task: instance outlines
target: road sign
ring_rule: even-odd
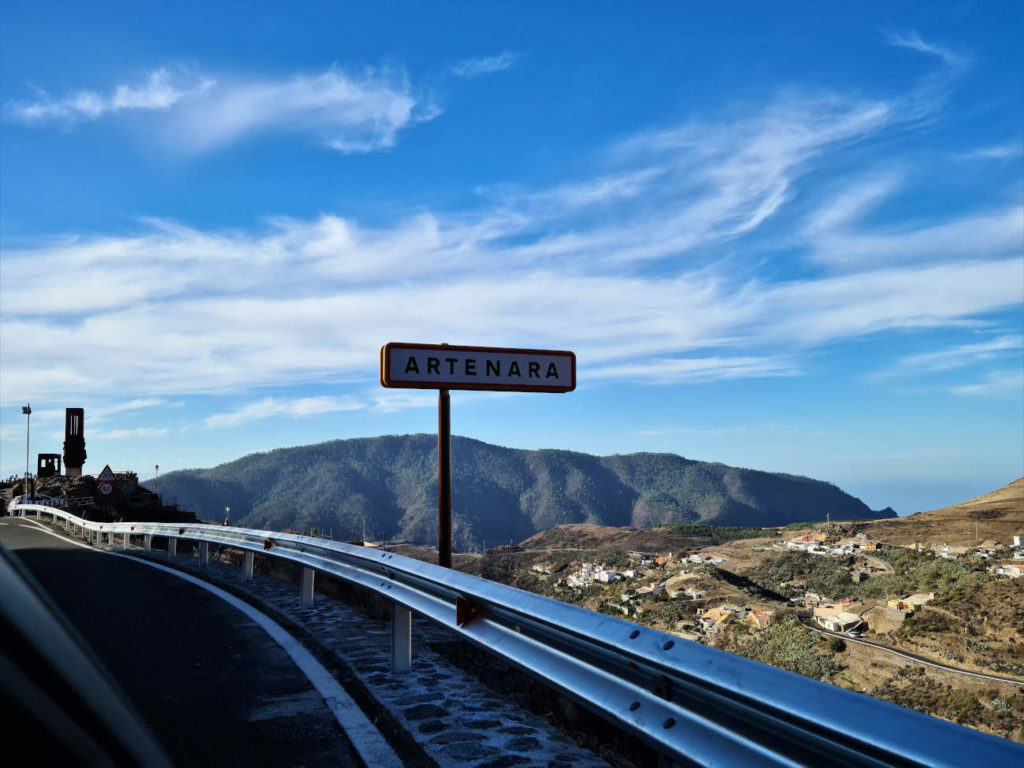
[[[574,352],[545,350],[446,345],[413,344],[392,342],[381,348],[380,381],[383,387],[401,388],[442,389],[562,393],[574,390],[576,383],[576,360]]]
[[[116,478],[108,463],[97,477],[97,489],[101,495],[110,495],[113,491],[116,482]]]
[[[392,342],[384,345],[380,351],[380,382],[383,387],[400,388],[438,389],[438,563],[444,567],[451,567],[451,475],[450,452],[450,389],[525,392],[570,392],[576,388],[576,358],[574,352],[562,351],[447,345],[416,344]]]

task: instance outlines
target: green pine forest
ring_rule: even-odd
[[[864,503],[829,483],[798,476],[758,471],[692,460],[671,454],[641,453],[603,457],[561,450],[518,450],[452,436],[453,548],[469,552],[520,541],[538,532],[560,524],[579,523],[647,528],[655,525],[698,524],[744,526],[774,526],[808,521],[870,519],[896,515],[889,509],[874,513]],[[175,471],[159,477],[161,494],[206,521],[221,522],[228,506],[232,524],[271,530],[330,531],[335,539],[383,538],[423,544],[437,544],[437,436],[421,434],[340,440],[253,454],[212,468]]]

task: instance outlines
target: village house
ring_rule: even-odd
[[[717,557],[709,554],[700,553],[691,555],[687,558],[689,562],[696,564],[700,564],[717,566],[726,562],[725,558]]]
[[[751,609],[748,613],[744,621],[758,629],[765,629],[770,623],[773,611],[763,611],[755,609]]]
[[[649,585],[643,586],[637,589],[633,596],[635,598],[646,596],[656,596],[661,594],[664,590],[664,584],[659,584],[657,585]]]
[[[966,554],[969,549],[967,546],[949,546],[947,543],[942,545],[933,545],[933,549],[938,556],[947,559],[956,559]]]
[[[842,612],[834,616],[816,617],[816,621],[819,625],[833,632],[845,632],[854,629],[862,623],[861,617],[855,614],[846,612]]]
[[[685,582],[694,578],[692,574],[684,573],[672,577],[666,580],[663,585],[667,594],[670,598],[674,598],[683,592]]]
[[[788,548],[813,553],[821,553],[825,551],[820,542],[811,539],[806,536],[797,539],[787,540],[784,545]]]
[[[741,620],[746,617],[747,609],[736,606],[723,604],[716,608],[710,608],[699,614],[699,620],[706,628],[711,629],[720,626],[737,619]]]
[[[998,575],[1003,575],[1012,578],[1019,578],[1024,576],[1024,565],[1008,564],[1006,565],[998,566],[993,569],[993,572]]]
[[[902,613],[906,615],[912,614],[915,610],[915,606],[903,599],[889,599],[887,603],[888,608]]]
[[[812,612],[815,619],[830,617],[836,616],[844,611],[846,606],[840,603],[830,603],[823,603],[814,607]]]
[[[637,571],[625,571],[621,573],[614,569],[607,568],[603,565],[584,562],[579,570],[566,577],[565,582],[567,586],[575,588],[590,586],[595,582],[610,583],[620,580],[628,574],[638,575]],[[534,566],[535,571],[538,566]]]
[[[916,609],[935,598],[936,594],[933,590],[933,592],[914,593],[905,598],[903,602],[911,606]]]

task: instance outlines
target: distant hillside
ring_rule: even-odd
[[[645,453],[604,457],[559,450],[526,451],[496,446],[466,438],[452,437],[454,549],[468,551],[521,540],[555,525],[577,523],[645,528],[658,523],[708,523],[718,525],[765,526],[819,520],[875,519],[894,515],[891,509],[874,513],[864,503],[827,483],[797,476],[763,472],[689,460],[677,455]],[[160,491],[202,518],[219,522],[230,505],[232,524],[279,530],[328,529],[337,538],[351,539],[366,535],[426,544],[436,543],[436,437],[429,434],[343,440],[254,454],[210,469],[176,471],[160,477]]]
[[[997,490],[955,505],[873,525],[870,530],[877,530],[877,536],[893,543],[908,545],[918,542],[924,544],[948,544],[952,546],[974,545],[979,540],[993,539],[1005,545],[1010,543],[1013,535],[1024,535],[1024,476]]]

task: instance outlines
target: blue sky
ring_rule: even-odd
[[[342,438],[437,430],[434,394],[378,387],[378,349],[389,341],[572,349],[578,356],[578,390],[566,395],[453,393],[452,432],[504,445],[611,453],[654,451],[830,480],[877,508],[891,504],[902,514],[954,503],[1024,475],[1024,13],[1018,3],[201,3],[7,3],[0,10],[0,475],[24,472],[26,401],[32,404],[32,453],[61,451],[64,407],[86,407],[87,471],[211,466],[254,451]]]

